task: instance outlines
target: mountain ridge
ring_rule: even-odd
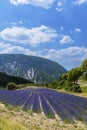
[[[21,77],[32,81],[36,83],[41,83],[39,84],[50,82],[50,81],[59,79],[59,78],[63,73],[67,72],[67,71],[64,67],[57,63],[53,61],[40,57],[35,56],[31,56],[20,54],[0,54],[0,72],[4,72],[9,75]]]

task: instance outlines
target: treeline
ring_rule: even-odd
[[[60,80],[51,82],[51,83],[45,85],[48,87],[50,87],[56,89],[63,89],[74,92],[82,92],[81,88],[78,81],[80,77],[81,78],[84,78],[82,79],[87,80],[87,59],[85,59],[82,63],[80,67],[77,67],[72,69],[66,73],[65,73],[61,76]]]
[[[23,78],[19,77],[12,76],[8,75],[5,73],[0,72],[0,87],[6,88],[6,87],[8,83],[13,82],[16,84],[33,84],[33,82]]]

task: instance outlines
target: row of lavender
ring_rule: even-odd
[[[87,98],[80,97],[68,94],[58,92],[54,90],[52,90],[45,88],[40,88],[34,89],[36,88],[30,88],[26,89],[13,91],[5,90],[0,90],[0,101],[6,104],[9,104],[15,106],[22,106],[20,107],[24,110],[28,110],[32,109],[32,111],[39,113],[44,112],[45,115],[51,118],[55,118],[55,115],[57,115],[62,119],[60,120],[64,120],[68,119],[72,121],[79,120],[87,122]]]

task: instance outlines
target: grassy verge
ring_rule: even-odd
[[[15,122],[13,122],[8,119],[4,117],[0,117],[0,130],[25,130],[22,126]]]
[[[83,97],[86,97],[87,99],[87,81],[85,81],[82,79],[81,78],[78,82],[81,88],[82,92],[81,93],[68,91],[64,89],[63,88],[58,90],[58,91],[71,94]]]
[[[87,92],[78,93],[69,91],[63,90],[65,89],[62,89],[58,90],[58,91],[66,93],[75,95],[83,97],[86,97],[87,99]]]
[[[87,81],[81,80],[79,80],[79,83],[81,87],[83,93],[87,93]]]

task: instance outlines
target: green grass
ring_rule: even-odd
[[[87,93],[87,81],[83,80],[79,80],[79,83],[83,93]]]
[[[71,119],[67,118],[63,121],[65,122],[63,123],[70,124],[74,123]]]
[[[87,98],[87,81],[86,81],[82,79],[80,79],[79,82],[82,92],[82,96],[86,96]]]
[[[15,122],[13,122],[8,119],[4,117],[0,117],[0,130],[25,130],[22,126]]]
[[[82,86],[81,88],[83,93],[87,93],[87,86]]]

